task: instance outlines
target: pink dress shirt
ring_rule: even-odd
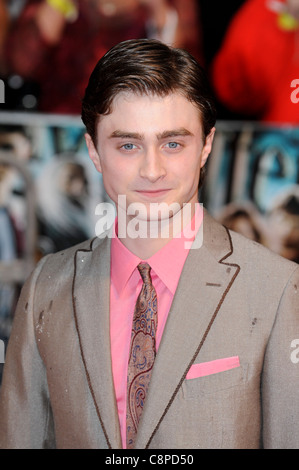
[[[158,305],[158,323],[156,341],[156,345],[158,349],[168,314],[185,261],[189,252],[184,246],[187,239],[190,243],[190,238],[186,239],[183,232],[181,237],[174,238],[147,260],[142,260],[129,251],[116,236],[117,228],[117,218],[114,227],[114,232],[111,244],[111,277],[110,300],[110,329],[112,368],[122,441],[123,448],[126,448],[126,405],[127,383],[127,371],[132,323],[135,304],[142,285],[142,281],[137,266],[141,261],[146,261],[151,267],[152,281],[157,293]],[[199,217],[198,226],[202,223],[203,212],[200,205],[195,217]]]

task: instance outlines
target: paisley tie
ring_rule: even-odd
[[[136,302],[132,325],[131,342],[128,366],[127,391],[127,448],[133,448],[134,446],[138,425],[143,409],[149,385],[152,370],[156,354],[157,305],[157,297],[155,289],[153,286],[150,274],[151,267],[146,263],[140,263],[138,267],[143,283],[141,290]]]

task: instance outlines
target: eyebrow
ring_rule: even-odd
[[[182,127],[182,128],[175,129],[171,130],[166,130],[161,133],[158,133],[156,136],[158,140],[159,140],[172,137],[187,136],[193,136],[193,133],[188,130],[187,129]],[[144,140],[144,135],[139,133],[123,131],[121,130],[116,130],[111,133],[111,134],[109,138],[120,138],[127,139]]]

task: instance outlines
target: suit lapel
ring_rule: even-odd
[[[203,344],[222,304],[240,269],[238,265],[226,261],[232,252],[232,246],[228,232],[205,212],[204,219],[204,242],[201,248],[191,249],[185,263],[179,284],[170,310],[153,371],[148,395],[139,426],[135,448],[145,448],[149,446],[154,435],[164,417],[189,369]],[[77,250],[75,257],[75,271],[73,283],[73,300],[74,314],[82,357],[88,384],[107,443],[109,448],[121,448],[121,440],[112,373],[109,316],[110,282],[110,237],[101,240],[95,239],[89,250]],[[97,357],[98,361],[93,360]]]
[[[185,263],[181,277],[169,314],[153,370],[149,391],[139,426],[136,444],[136,448],[145,448],[149,446],[152,438],[164,417],[189,369],[199,352],[223,302],[240,269],[238,265],[228,263],[226,260],[232,252],[232,248],[229,233],[205,212],[204,221],[204,245],[198,249],[191,249]]]
[[[76,326],[78,334],[81,353],[88,384],[107,443],[109,448],[121,448],[121,440],[112,372],[111,357],[109,317],[110,282],[110,248],[111,238],[106,237],[102,240],[96,239],[92,242],[90,250],[77,250],[75,257],[75,271],[73,285],[73,303]]]

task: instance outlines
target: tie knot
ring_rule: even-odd
[[[140,273],[142,279],[145,284],[151,283],[152,282],[150,273],[151,269],[150,265],[147,263],[139,263],[137,267]]]

